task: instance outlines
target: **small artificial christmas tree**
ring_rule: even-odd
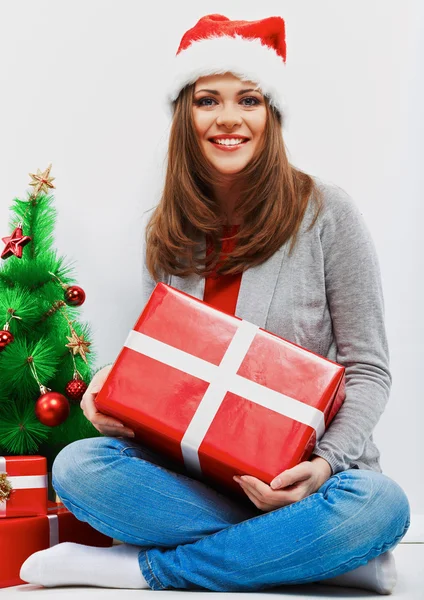
[[[52,247],[56,211],[53,205],[53,196],[47,194],[55,178],[50,177],[51,164],[43,173],[31,174],[33,190],[25,201],[15,198],[11,209],[15,215],[10,223],[13,233],[2,240],[6,244],[0,257],[5,264],[0,265],[0,454],[11,455],[41,454],[47,457],[49,466],[61,448],[78,439],[101,435],[85,417],[79,405],[92,375],[90,364],[94,357],[89,347],[90,331],[88,325],[80,325],[76,320],[78,308],[85,300],[85,292],[71,281],[71,267],[64,264],[64,259],[57,256]]]

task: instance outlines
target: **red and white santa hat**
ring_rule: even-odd
[[[268,97],[270,103],[283,115],[285,106],[284,98],[286,58],[285,23],[282,17],[274,16],[255,21],[232,20],[220,14],[210,14],[200,18],[198,22],[183,35],[179,47],[170,67],[166,96],[167,108],[173,113],[173,103],[185,86],[196,81],[199,77],[230,72],[244,81],[252,81],[259,85],[262,93]]]

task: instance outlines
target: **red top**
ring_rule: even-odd
[[[242,275],[242,272],[235,275],[225,275],[217,276],[213,274],[205,279],[205,288],[203,300],[214,307],[228,314],[235,315],[235,312]],[[235,240],[231,240],[225,239],[237,233],[238,225],[232,226],[224,227],[224,231],[221,256],[225,253],[229,252],[235,247]],[[212,249],[211,241],[207,235],[206,242],[206,256],[209,255]],[[221,265],[222,261],[220,260],[217,267]]]

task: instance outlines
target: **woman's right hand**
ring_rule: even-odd
[[[113,365],[106,366],[95,374],[83,396],[80,405],[86,418],[90,421],[97,430],[104,435],[115,437],[124,436],[133,437],[134,433],[131,429],[127,428],[115,418],[105,415],[97,410],[95,403],[95,397],[101,389]]]

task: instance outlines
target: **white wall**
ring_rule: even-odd
[[[293,163],[301,169],[338,184],[352,195],[365,217],[376,243],[382,271],[393,377],[391,400],[374,433],[381,452],[383,470],[406,490],[415,516],[410,530],[412,538],[424,518],[424,483],[419,439],[424,422],[420,383],[423,329],[422,249],[418,237],[423,215],[422,201],[423,181],[421,143],[424,122],[420,108],[424,105],[422,72],[423,36],[418,34],[424,15],[423,5],[416,0],[344,0],[283,0],[255,3],[215,0],[213,6],[194,2],[165,2],[148,4],[135,0],[74,0],[70,2],[43,0],[5,2],[1,2],[2,34],[0,38],[0,168],[2,187],[0,203],[0,238],[9,234],[9,207],[14,196],[24,198],[30,179],[27,173],[46,168],[52,161],[58,217],[54,247],[73,265],[76,280],[87,292],[87,301],[81,308],[81,320],[90,323],[98,366],[113,361],[140,312],[139,295],[140,288],[139,221],[142,211],[158,202],[169,123],[162,106],[161,65],[176,52],[182,33],[208,12],[220,13],[234,19],[254,20],[277,14],[287,19],[287,95],[289,111],[285,140]]]

